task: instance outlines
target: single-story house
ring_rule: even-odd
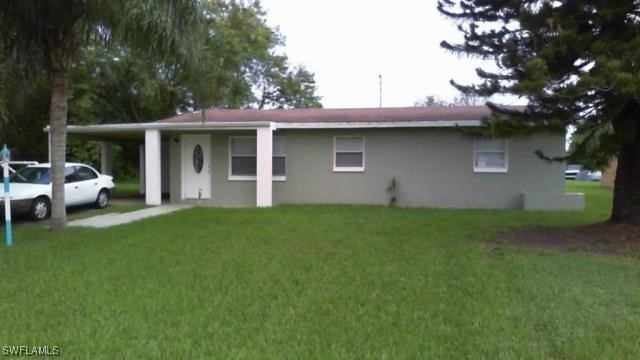
[[[459,129],[478,126],[491,113],[484,105],[454,107],[344,109],[238,110],[214,109],[184,114],[150,123],[68,126],[68,137],[103,141],[103,173],[111,168],[110,142],[133,141],[140,143],[141,181],[148,205],[160,205],[163,193],[169,193],[169,202],[195,202],[217,206],[250,206],[267,207],[279,204],[387,204],[394,195],[398,206],[450,208],[505,208],[550,210],[581,209],[584,205],[583,195],[564,193],[564,164],[544,161],[533,153],[538,149],[552,156],[564,155],[565,140],[563,134],[542,134],[504,139],[473,138]],[[393,181],[396,186],[392,194],[388,189]]]

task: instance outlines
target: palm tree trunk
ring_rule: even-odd
[[[67,111],[68,85],[68,74],[65,68],[53,70],[51,73],[52,87],[50,113],[51,149],[52,187],[52,212],[50,230],[53,231],[64,230],[67,224],[66,219],[65,197],[64,186],[65,179],[64,172],[66,157],[66,133]]]

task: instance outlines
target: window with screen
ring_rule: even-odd
[[[286,177],[286,142],[285,138],[279,137],[273,137],[273,149],[272,168],[272,172],[274,177]]]
[[[247,137],[234,137],[230,139],[230,154],[231,176],[251,176],[255,177],[256,173],[256,142],[255,138]]]
[[[257,149],[255,137],[230,137],[229,142],[229,161],[230,165],[229,180],[255,180],[256,176],[257,162]],[[272,173],[274,180],[285,180],[286,174],[286,142],[284,138],[280,137],[274,137],[272,147]]]
[[[474,172],[507,172],[508,168],[508,163],[507,144],[506,140],[480,139],[476,139],[474,142]]]
[[[340,136],[338,137],[334,137],[334,171],[341,172],[360,172],[364,171],[365,163],[365,139],[361,136]]]

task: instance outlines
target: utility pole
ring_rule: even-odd
[[[378,75],[379,79],[379,107],[382,108],[382,75],[380,74]]]

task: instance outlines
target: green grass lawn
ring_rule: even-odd
[[[67,219],[70,221],[111,213],[119,213],[130,212],[148,207],[143,202],[135,203],[136,202],[126,203],[121,203],[111,204],[106,208],[102,209],[98,209],[91,205],[76,206],[67,208]],[[12,215],[13,224],[20,232],[22,228],[36,227],[34,228],[44,229],[49,226],[49,220],[39,222],[35,222],[26,214]],[[2,222],[2,242],[0,245],[0,249],[5,242],[4,233],[4,222]]]
[[[16,230],[14,248],[0,247],[0,345],[59,345],[63,356],[82,358],[256,358],[613,358],[638,358],[640,354],[640,263],[639,259],[501,246],[488,250],[484,243],[502,229],[529,224],[578,224],[605,220],[609,213],[611,193],[595,184],[569,183],[568,190],[588,193],[586,212],[552,213],[514,211],[405,209],[368,206],[283,206],[270,209],[236,209],[196,208],[119,227],[101,230],[74,228],[62,233],[49,234],[42,225],[24,226]]]
[[[122,182],[116,182],[116,190],[114,194],[115,198],[130,198],[141,197],[139,190],[139,183],[136,178],[135,180],[126,180]]]

